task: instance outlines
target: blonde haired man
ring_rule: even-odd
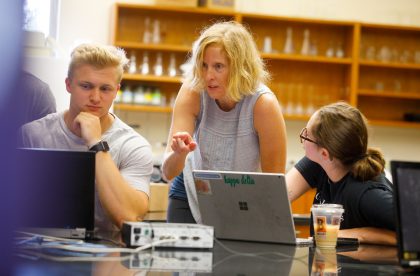
[[[153,167],[151,147],[145,139],[109,111],[120,85],[121,78],[128,61],[124,51],[115,47],[96,44],[83,44],[73,49],[67,77],[65,81],[67,91],[70,93],[70,105],[67,111],[52,114],[23,126],[21,130],[22,145],[26,147],[39,148],[48,148],[96,151],[96,167],[95,172],[96,186],[95,227],[106,230],[121,228],[123,222],[141,220],[148,210],[149,182]]]

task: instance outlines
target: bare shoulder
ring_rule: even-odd
[[[196,91],[191,90],[188,85],[188,84],[183,83],[181,87],[176,98],[175,104],[174,107],[174,112],[180,112],[184,113],[187,112],[196,115],[198,115],[200,108],[200,93]]]
[[[273,93],[263,93],[257,100],[254,109],[254,116],[256,117],[260,116],[264,116],[272,114],[277,114],[281,113],[280,106],[278,101],[276,97]]]

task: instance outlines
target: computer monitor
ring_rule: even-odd
[[[420,221],[420,162],[391,161],[391,169],[394,187],[394,201],[397,224],[397,231],[398,247],[400,264],[403,266],[416,267],[420,267],[420,233],[419,229]]]
[[[50,149],[17,149],[17,159],[20,170],[16,187],[18,208],[18,214],[17,222],[20,229],[39,229],[50,230],[43,232],[56,236],[71,238],[88,238],[93,235],[94,225],[95,181],[95,153],[87,151],[77,151]]]

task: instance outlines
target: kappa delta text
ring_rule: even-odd
[[[233,178],[225,176],[224,177],[224,182],[232,187],[234,187],[239,184],[250,185],[254,185],[255,183],[254,179],[250,176],[248,175],[244,175],[240,178]]]

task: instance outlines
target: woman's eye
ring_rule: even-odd
[[[216,64],[215,67],[216,71],[221,71],[224,67],[224,65],[222,64]]]

